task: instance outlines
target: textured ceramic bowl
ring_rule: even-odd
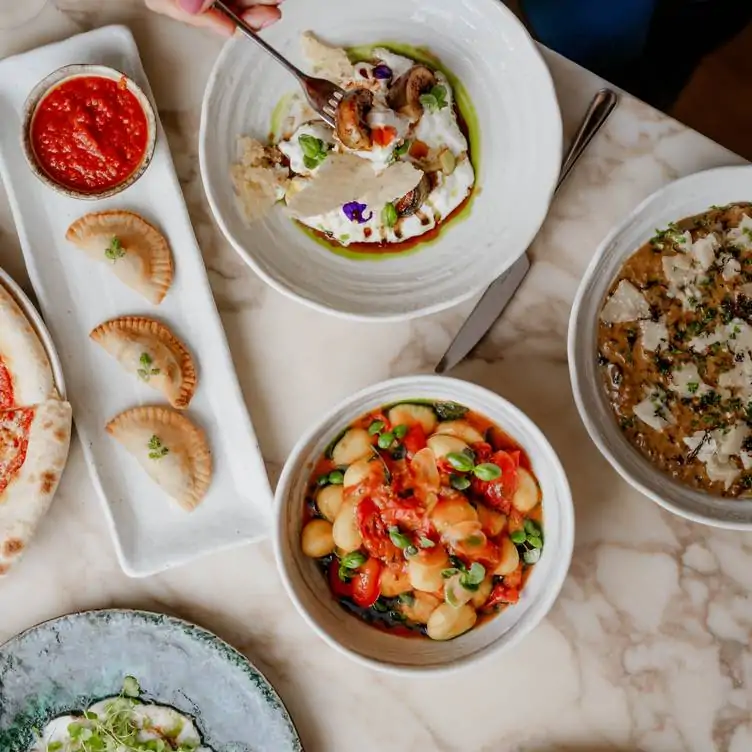
[[[63,67],[50,74],[39,82],[30,93],[24,106],[22,132],[21,137],[24,154],[31,170],[38,179],[57,192],[72,198],[87,200],[95,200],[107,198],[120,193],[135,183],[146,171],[152,159],[156,144],[157,132],[155,112],[150,100],[139,86],[131,79],[121,72],[106,66],[86,64],[76,64]],[[73,78],[83,76],[95,76],[123,82],[141,105],[146,117],[148,132],[146,149],[140,164],[133,173],[122,182],[108,189],[98,192],[81,192],[60,184],[48,175],[37,160],[31,137],[31,129],[36,111],[40,103],[52,89]]]
[[[752,166],[713,169],[678,180],[646,199],[624,222],[611,232],[598,249],[580,285],[571,314],[569,329],[569,355],[570,373],[575,399],[583,421],[591,437],[603,455],[627,482],[666,509],[696,522],[727,528],[752,530],[752,501],[725,499],[695,490],[674,480],[651,463],[627,441],[618,425],[606,398],[597,364],[597,325],[599,313],[607,291],[627,258],[653,235],[656,227],[665,227],[668,223],[708,210],[710,206],[750,200],[752,196]]]
[[[562,136],[561,119],[551,77],[533,41],[512,13],[499,0],[383,0],[375,3],[329,0],[325,3],[297,2],[285,7],[285,21],[263,32],[266,40],[295,63],[305,67],[299,41],[302,31],[314,30],[330,43],[351,47],[381,43],[423,48],[433,54],[462,84],[477,115],[478,137],[470,144],[479,166],[476,193],[468,217],[453,219],[434,242],[418,245],[415,253],[388,255],[377,260],[351,260],[312,240],[279,207],[264,220],[249,226],[237,203],[229,173],[238,156],[237,137],[247,134],[265,140],[270,132],[272,113],[285,93],[297,91],[295,79],[244,37],[227,42],[210,78],[203,105],[200,136],[201,171],[209,202],[221,229],[243,259],[272,287],[320,310],[361,319],[395,320],[430,313],[453,305],[481,291],[517,259],[533,239],[545,217],[560,168]]]
[[[414,376],[382,382],[363,390],[332,410],[298,442],[285,466],[276,492],[274,542],[277,561],[287,591],[305,620],[331,646],[362,664],[378,670],[409,675],[447,672],[471,665],[516,644],[544,618],[560,591],[569,567],[573,544],[574,526],[571,494],[565,474],[556,454],[540,430],[518,409],[497,394],[464,381],[434,376]],[[303,554],[300,545],[306,489],[312,467],[334,436],[353,420],[372,409],[396,401],[423,398],[459,402],[484,415],[499,425],[526,449],[542,489],[544,530],[546,542],[541,559],[531,573],[519,603],[456,639],[446,642],[391,635],[371,626],[345,611],[334,599],[316,562]]]
[[[126,610],[102,610],[76,613],[36,625],[0,646],[0,751],[5,752],[26,752],[38,731],[57,716],[81,710],[92,703],[120,693],[125,675],[133,675],[139,681],[144,701],[168,705],[194,719],[205,743],[217,752],[302,752],[300,741],[285,706],[265,677],[241,654],[207,630],[165,614]]]

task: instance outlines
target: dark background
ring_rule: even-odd
[[[721,48],[704,58],[677,100],[668,110],[668,114],[746,158],[752,161],[752,22]],[[519,7],[519,0],[503,0],[507,5],[524,20]],[[677,55],[685,43],[691,44],[691,39],[677,44]]]

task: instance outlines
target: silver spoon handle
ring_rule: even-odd
[[[577,161],[618,103],[618,95],[611,89],[605,88],[598,91],[591,102],[582,122],[571,143],[563,163],[556,189],[557,191],[566,179]]]
[[[215,0],[212,8],[223,14],[234,23],[236,27],[247,37],[253,41],[301,81],[305,81],[307,77],[301,70],[294,65],[266,42],[247,24],[243,18],[236,13],[221,0]]]

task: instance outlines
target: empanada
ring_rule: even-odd
[[[137,214],[126,211],[105,211],[85,215],[71,225],[66,234],[66,239],[84,251],[95,260],[108,263],[119,278],[154,304],[160,304],[171,285],[173,277],[172,255],[165,237],[153,226]]]
[[[111,320],[100,325],[91,332],[90,337],[118,361],[125,369],[165,395],[172,406],[183,410],[189,405],[198,384],[193,360],[188,350],[167,326],[155,320],[144,317],[127,316]]]
[[[192,511],[200,504],[210,485],[212,476],[212,459],[205,433],[182,414],[165,407],[144,406],[131,409],[119,414],[106,425],[107,432],[135,457],[153,480],[165,490],[185,511]]]

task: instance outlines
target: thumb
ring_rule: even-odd
[[[208,10],[213,3],[213,0],[178,0],[178,3],[181,9],[191,14],[197,14]]]

